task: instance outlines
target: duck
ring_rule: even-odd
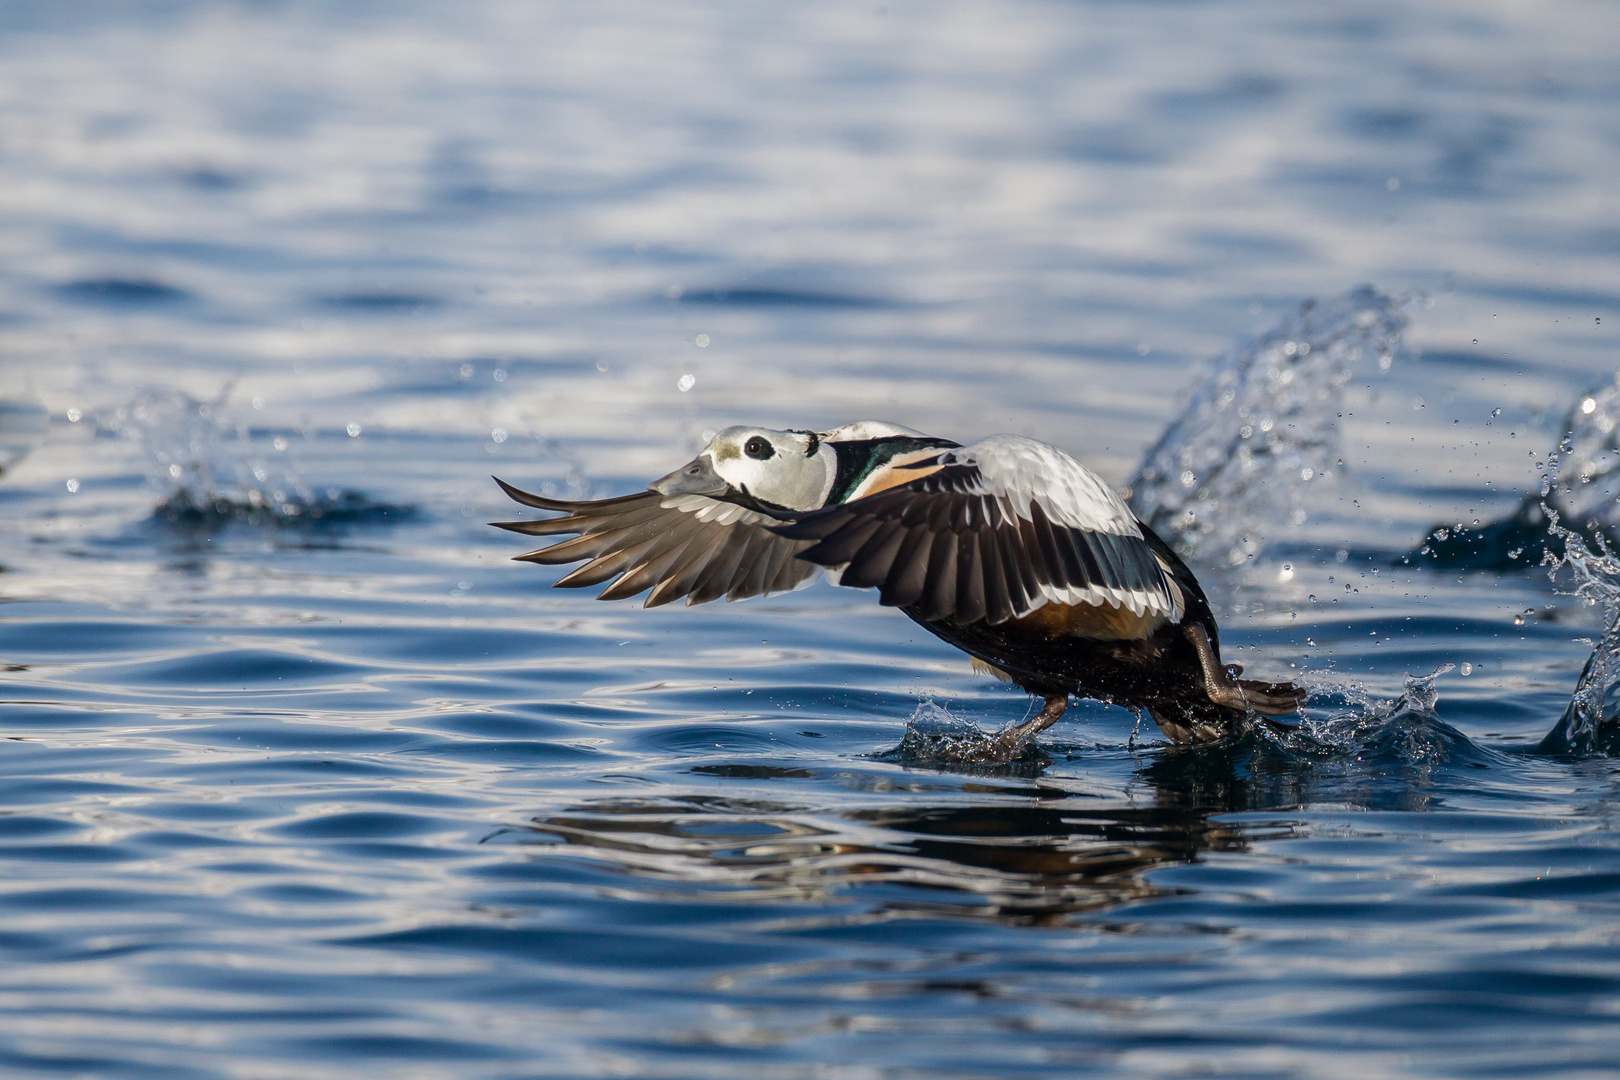
[[[490,523],[529,536],[570,537],[513,558],[543,565],[582,564],[553,584],[564,589],[606,584],[598,599],[619,601],[646,592],[644,606],[743,599],[796,590],[824,574],[838,586],[878,590],[878,599],[969,656],[975,668],[1019,687],[1042,701],[1036,714],[999,732],[976,754],[986,760],[1011,760],[1064,715],[1073,696],[1145,711],[1172,744],[1203,744],[1225,738],[1257,718],[1270,721],[1297,711],[1307,695],[1297,685],[1241,679],[1242,666],[1221,662],[1218,628],[1204,591],[1188,566],[1099,475],[1057,447],[1021,435],[992,435],[967,445],[883,421],[863,420],[823,432],[735,425],[715,433],[694,459],[629,496],[574,502],[530,493],[495,478],[506,495],[523,505],[564,516]]]

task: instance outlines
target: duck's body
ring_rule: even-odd
[[[889,424],[865,421],[821,433],[733,427],[716,435],[695,461],[650,485],[647,493],[596,502],[562,502],[502,486],[519,503],[567,513],[567,517],[498,524],[528,534],[580,534],[517,558],[551,564],[590,560],[556,584],[591,586],[618,577],[600,596],[614,600],[652,589],[646,604],[734,599],[797,588],[825,567],[839,585],[879,588],[881,599],[1022,688],[1046,699],[1039,716],[999,737],[1009,752],[1061,717],[1070,693],[1145,709],[1175,742],[1206,742],[1230,732],[1250,713],[1271,717],[1294,711],[1304,696],[1296,687],[1236,680],[1239,670],[1221,667],[1216,623],[1193,573],[1096,474],[1057,449],[1027,438],[997,435],[967,447]]]

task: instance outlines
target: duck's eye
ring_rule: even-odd
[[[761,436],[755,436],[748,439],[744,446],[744,453],[750,457],[761,460],[767,459],[773,456],[774,449],[770,442]]]

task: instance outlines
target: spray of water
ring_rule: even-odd
[[[295,431],[254,432],[229,402],[229,385],[216,398],[203,402],[175,389],[147,389],[97,423],[101,432],[124,438],[140,448],[150,484],[162,494],[154,512],[157,519],[176,524],[205,527],[235,523],[254,525],[297,525],[396,519],[409,513],[409,508],[385,506],[351,490],[311,488],[297,462],[297,448],[306,437]]]
[[[1610,382],[1580,394],[1564,418],[1560,443],[1536,463],[1543,470],[1539,490],[1527,494],[1512,514],[1479,527],[1445,524],[1436,526],[1402,562],[1432,562],[1452,569],[1517,570],[1541,564],[1548,557],[1561,564],[1565,537],[1575,535],[1583,539],[1587,548],[1620,540],[1620,376]]]
[[[1540,744],[1537,752],[1570,755],[1620,755],[1620,564],[1602,533],[1597,534],[1592,548],[1580,534],[1561,525],[1556,512],[1548,508],[1548,530],[1563,553],[1549,552],[1544,559],[1558,589],[1600,609],[1604,628],[1584,667],[1570,701],[1562,717]],[[1559,585],[1560,571],[1568,571],[1568,585]]]
[[[1257,339],[1241,341],[1212,363],[1183,408],[1146,455],[1129,485],[1129,500],[1136,514],[1188,558],[1237,566],[1260,553],[1268,523],[1301,524],[1307,518],[1303,499],[1309,485],[1331,478],[1339,457],[1339,414],[1346,384],[1366,367],[1389,370],[1407,321],[1401,310],[1405,303],[1364,285],[1324,303],[1310,302]]]

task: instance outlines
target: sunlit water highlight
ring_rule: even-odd
[[[1412,558],[1436,523],[1480,530],[1548,497],[1571,528],[1611,445],[1584,427],[1550,473],[1565,416],[1615,376],[1616,23],[1601,5],[1004,4],[395,5],[11,4],[0,11],[0,192],[9,220],[0,272],[0,769],[0,1072],[21,1077],[667,1077],[1606,1076],[1620,1067],[1616,762],[1600,753],[1614,683],[1610,565],[1596,544],[1553,585],[1531,549],[1497,564]],[[963,439],[1008,430],[1062,445],[1123,487],[1154,448],[1192,455],[1195,530],[1183,534],[1221,620],[1223,654],[1255,676],[1303,678],[1313,695],[1297,731],[1258,727],[1209,748],[1174,749],[1125,710],[1082,702],[1018,761],[996,768],[939,761],[927,739],[976,737],[1027,716],[1028,702],[866,595],[822,587],[745,605],[645,611],[556,590],[490,522],[513,513],[487,475],[573,496],[632,492],[726,423],[823,428],[868,415]],[[1241,408],[1271,410],[1286,442],[1231,471]]]

